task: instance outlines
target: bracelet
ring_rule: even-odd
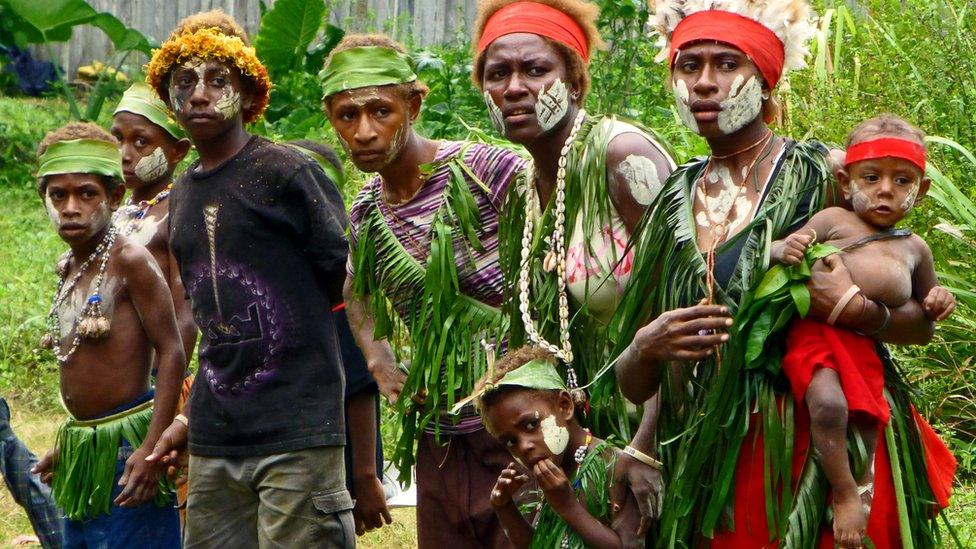
[[[188,427],[188,419],[185,415],[181,414],[177,414],[174,418],[174,420],[179,422],[183,424]]]
[[[835,305],[828,317],[826,321],[828,325],[834,325],[837,319],[845,308],[857,293],[858,294],[861,290],[856,284],[852,284]]]
[[[624,447],[623,452],[628,455],[650,467],[657,470],[662,470],[664,466],[662,462],[636,449],[629,445]]]
[[[890,324],[891,318],[891,313],[889,307],[883,303],[878,301],[873,301],[882,309],[884,316],[883,321],[879,328],[870,332],[862,332],[858,330],[854,330],[857,334],[868,337],[872,337],[879,334],[887,329]]]

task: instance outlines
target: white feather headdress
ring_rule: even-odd
[[[668,59],[671,35],[682,19],[699,11],[718,10],[734,13],[751,19],[761,24],[773,32],[784,45],[785,55],[784,72],[805,67],[809,51],[808,44],[816,30],[811,10],[806,0],[653,0],[656,18],[655,25],[660,36],[659,44],[662,48],[657,59],[663,61]]]

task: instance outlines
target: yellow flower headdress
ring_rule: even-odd
[[[187,31],[177,35],[172,35],[158,50],[154,50],[152,58],[147,66],[147,74],[146,81],[165,101],[169,102],[167,76],[176,65],[193,58],[222,60],[234,66],[251,82],[254,94],[252,104],[242,112],[244,123],[250,123],[260,118],[268,104],[271,87],[271,83],[266,69],[257,57],[254,48],[245,44],[241,38],[224,34],[216,27],[207,27],[191,32]]]

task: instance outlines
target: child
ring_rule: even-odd
[[[54,499],[66,515],[64,547],[105,546],[107,539],[112,547],[180,547],[178,518],[153,464],[144,460],[174,416],[185,359],[166,282],[150,252],[118,232],[111,222],[112,212],[118,209],[124,192],[118,141],[102,129],[90,123],[73,123],[48,134],[39,145],[38,192],[59,235],[71,248],[59,272],[61,279],[48,316],[49,331],[44,342],[53,349],[60,366],[60,392],[70,417],[58,432],[57,447],[34,468],[46,482],[52,482]],[[158,367],[155,396],[150,386],[150,370],[155,360]]]
[[[888,310],[897,308],[913,298],[921,303],[927,317],[934,322],[945,319],[955,307],[954,296],[938,284],[931,252],[925,242],[908,230],[894,227],[927,192],[930,182],[925,176],[925,150],[922,132],[896,116],[882,115],[862,123],[852,131],[848,139],[845,167],[837,176],[846,199],[853,203],[853,212],[839,207],[828,208],[814,215],[803,228],[771,246],[771,260],[783,264],[798,264],[807,248],[815,239],[842,249],[840,257],[855,283],[838,302],[825,324],[803,319],[794,322],[788,336],[788,350],[783,365],[798,403],[805,401],[810,411],[812,441],[833,492],[834,540],[842,547],[860,547],[866,529],[873,489],[873,467],[867,465],[855,481],[846,449],[848,420],[862,436],[867,452],[865,464],[873,463],[878,429],[889,421],[889,406],[883,394],[884,374],[871,334],[863,335],[831,327],[846,307],[862,307],[866,299],[876,300]]]
[[[555,368],[555,357],[539,347],[523,347],[507,354],[479,382],[475,394],[480,394],[476,400],[487,430],[507,447],[520,466],[529,469],[545,496],[536,514],[534,529],[514,504],[513,497],[529,479],[512,462],[499,476],[490,496],[490,502],[510,541],[516,548],[621,547],[617,527],[608,526],[611,513],[609,492],[618,451],[607,442],[593,437],[575,418],[573,399]]]

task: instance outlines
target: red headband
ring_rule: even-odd
[[[915,165],[924,172],[926,163],[926,152],[925,147],[915,142],[899,138],[884,137],[854,144],[846,149],[845,167],[860,161],[888,157],[904,159]]]
[[[581,27],[573,18],[556,8],[547,5],[529,1],[519,1],[507,5],[497,10],[487,21],[477,46],[479,56],[496,39],[505,35],[517,33],[530,33],[552,39],[577,52],[586,64],[589,60],[589,50],[586,35]]]
[[[679,22],[671,35],[670,67],[673,67],[678,51],[687,45],[701,41],[715,41],[729,44],[746,54],[758,68],[770,89],[774,89],[782,74],[785,61],[785,52],[783,43],[771,30],[755,20],[730,12],[719,10],[708,10],[695,13],[686,17]]]

